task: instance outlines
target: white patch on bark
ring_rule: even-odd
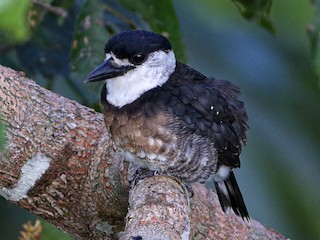
[[[106,233],[107,237],[108,236],[112,234],[114,234],[113,229],[114,226],[109,224],[108,222],[99,222],[101,223],[97,223],[95,227],[98,231]]]
[[[0,195],[8,200],[12,201],[17,202],[24,198],[28,197],[27,192],[34,187],[36,183],[48,169],[50,165],[51,159],[43,155],[38,153],[32,158],[26,161],[26,162],[21,169],[20,179],[17,182],[12,189],[8,189],[4,187],[0,190]]]

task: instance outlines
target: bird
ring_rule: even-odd
[[[242,147],[246,143],[248,127],[248,118],[243,102],[238,99],[240,92],[239,88],[229,81],[207,76],[176,59],[174,51],[168,38],[160,34],[144,30],[129,30],[118,33],[107,41],[104,48],[105,58],[103,62],[88,74],[84,82],[88,83],[104,81],[101,93],[101,102],[106,127],[110,132],[112,139],[121,150],[126,159],[139,167],[178,178],[185,184],[190,184],[196,182],[204,183],[213,180],[220,204],[224,212],[232,212],[246,220],[250,219],[245,203],[233,172],[234,168],[240,167],[240,155]]]

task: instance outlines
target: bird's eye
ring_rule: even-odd
[[[129,61],[133,64],[138,65],[143,63],[146,59],[146,54],[140,53],[138,54],[136,54],[131,57],[130,57]]]

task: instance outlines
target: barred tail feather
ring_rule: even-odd
[[[248,212],[246,207],[240,190],[233,172],[231,171],[229,175],[228,179],[222,182],[215,182],[215,185],[220,204],[224,212],[228,211],[228,209],[232,208],[235,214],[242,217],[244,219],[250,219]]]

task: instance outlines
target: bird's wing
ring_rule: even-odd
[[[170,96],[169,109],[181,120],[182,128],[188,131],[201,135],[210,139],[214,142],[214,145],[218,152],[218,160],[225,165],[233,167],[240,167],[239,155],[241,151],[241,146],[246,140],[246,133],[248,129],[247,120],[247,115],[243,103],[237,99],[239,93],[239,89],[229,81],[223,80],[218,80],[211,78],[207,78],[193,69],[184,65],[173,74],[168,85],[167,93],[170,92]]]

